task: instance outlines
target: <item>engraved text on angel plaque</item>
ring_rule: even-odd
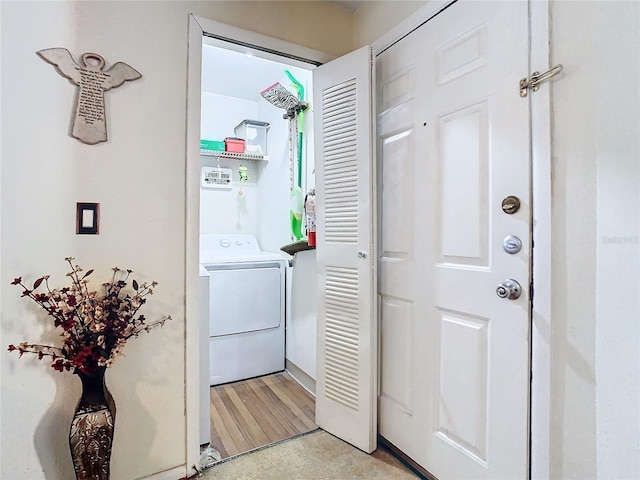
[[[104,58],[95,53],[84,53],[81,57],[82,64],[76,63],[67,49],[63,48],[48,48],[36,53],[47,62],[55,66],[59,73],[70,80],[74,84],[79,86],[71,135],[84,143],[91,145],[107,141],[107,131],[104,92],[120,86],[126,81],[138,80],[142,76],[139,72],[123,62],[117,62],[107,70],[103,70],[105,65]]]

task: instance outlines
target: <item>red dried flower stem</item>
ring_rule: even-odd
[[[68,262],[71,268],[71,275],[72,282],[78,290],[80,294],[85,294],[88,298],[89,294],[86,284],[84,284],[84,293],[83,290],[83,286],[77,274],[81,269],[77,264],[74,268],[71,257],[67,257],[66,261]],[[80,322],[84,330],[87,326],[82,316],[77,313],[77,305],[73,310],[76,317]]]
[[[46,356],[51,356],[55,358],[59,358],[63,352],[61,348],[38,344],[21,344],[17,347],[14,348],[21,353],[37,353]],[[49,351],[55,350],[59,353]]]

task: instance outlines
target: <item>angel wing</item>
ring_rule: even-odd
[[[76,68],[80,66],[74,61],[70,52],[64,48],[49,48],[35,52],[45,61],[56,67],[60,74],[72,81],[75,85],[79,85],[81,80],[80,71]]]
[[[117,62],[106,72],[110,75],[110,84],[105,85],[105,90],[118,87],[126,81],[130,81],[137,80],[143,76],[136,70],[127,64],[122,62]]]

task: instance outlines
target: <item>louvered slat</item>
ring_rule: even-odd
[[[358,272],[356,268],[334,267],[327,266],[325,287],[326,303],[326,325],[325,352],[326,358],[325,381],[327,397],[357,411],[359,386],[358,377],[358,355],[359,343],[358,320],[359,316],[358,291]]]
[[[356,118],[356,80],[350,80],[327,89],[323,93],[323,161],[325,180],[325,199],[324,234],[326,243],[356,243],[358,228],[358,184],[356,146],[357,141]],[[338,205],[339,209],[331,208],[331,205]]]

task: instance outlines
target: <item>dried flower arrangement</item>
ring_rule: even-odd
[[[24,353],[35,353],[41,361],[45,357],[51,357],[51,367],[60,372],[72,370],[89,375],[101,368],[110,366],[115,358],[122,354],[122,350],[128,340],[144,331],[148,332],[155,326],[163,326],[166,320],[171,320],[171,315],[150,323],[138,311],[147,301],[147,296],[152,295],[157,282],[139,284],[135,279],[131,279],[132,293],[125,292],[125,288],[132,271],[114,267],[111,281],[103,284],[104,294],[88,290],[88,278],[95,270],[89,270],[81,276],[82,268],[73,264],[74,257],[66,257],[72,271],[66,274],[71,278],[71,286],[52,290],[49,285],[49,275],[42,276],[35,281],[32,290],[25,286],[21,277],[14,279],[11,284],[21,286],[24,290],[21,296],[30,298],[46,311],[53,319],[55,327],[62,328],[63,345],[61,348],[45,345],[24,343],[8,346],[9,351],[18,351],[21,357]],[[36,292],[43,283],[46,291]]]

